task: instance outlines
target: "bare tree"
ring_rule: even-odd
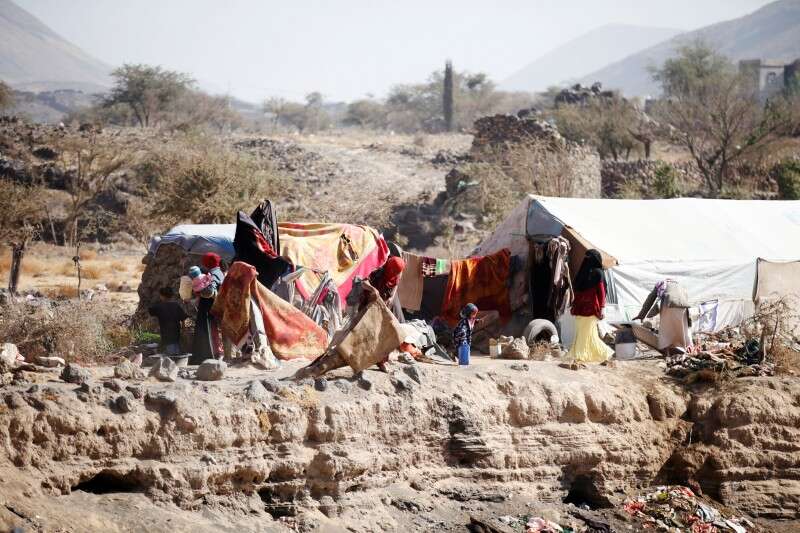
[[[286,99],[279,97],[271,97],[266,99],[262,105],[262,110],[266,116],[266,114],[272,115],[272,128],[276,130],[284,116],[287,106],[289,103]]]
[[[722,194],[734,164],[767,147],[792,127],[792,119],[788,104],[784,96],[778,96],[762,105],[750,86],[727,60],[705,44],[697,43],[680,49],[678,56],[665,62],[663,66],[654,72],[654,78],[661,82],[666,97],[656,107],[656,115],[663,124],[671,127],[671,140],[687,149],[704,179],[709,195],[716,197]]]
[[[3,192],[0,196],[0,241],[10,246],[12,255],[11,267],[8,283],[8,289],[11,294],[16,294],[23,260],[27,247],[31,240],[35,238],[39,231],[39,207],[40,191],[37,187],[22,185],[3,178],[0,182],[0,188]]]
[[[57,143],[59,155],[57,162],[66,177],[65,189],[69,197],[66,220],[70,235],[65,235],[65,244],[74,245],[80,237],[79,225],[87,207],[107,192],[113,188],[116,175],[131,159],[130,154],[116,146],[100,143],[96,135],[94,134],[87,137],[65,138]]]

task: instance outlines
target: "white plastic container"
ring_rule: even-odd
[[[192,299],[192,282],[190,277],[185,275],[180,277],[179,295],[182,300],[186,301]]]
[[[625,328],[618,330],[615,336],[615,350],[616,358],[620,360],[626,360],[635,359],[638,354],[636,339],[632,329],[630,328]]]

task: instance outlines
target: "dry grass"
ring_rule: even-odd
[[[129,266],[131,266],[127,262],[119,260],[114,260],[109,263],[110,268],[115,271],[128,271]]]
[[[64,276],[76,276],[77,274],[75,264],[71,261],[66,261],[61,264],[55,271],[55,273]]]
[[[44,293],[48,298],[55,299],[72,299],[78,297],[78,291],[77,286],[71,285],[59,285],[50,289],[45,289]]]
[[[782,344],[773,348],[770,356],[774,363],[775,363],[776,373],[784,375],[800,375],[800,352],[786,345]]]
[[[96,280],[101,278],[103,274],[103,270],[100,265],[93,264],[83,266],[81,270],[81,274],[84,279]]]
[[[98,256],[98,252],[92,249],[82,249],[80,252],[80,259],[83,261],[92,260],[96,259]]]
[[[120,333],[121,328],[125,328],[128,316],[121,312],[119,307],[108,301],[82,301],[74,300],[55,301],[52,306],[31,305],[26,303],[19,303],[0,308],[0,338],[16,344],[27,359],[42,355],[57,355],[69,361],[93,364],[102,364],[110,362],[111,352],[119,342],[125,342],[128,337]]]
[[[27,257],[23,259],[22,266],[22,274],[33,276],[41,276],[49,271],[49,267],[48,262],[32,257]],[[0,274],[6,275],[10,272],[11,266],[11,253],[9,249],[5,248],[0,250]]]

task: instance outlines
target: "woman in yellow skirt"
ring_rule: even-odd
[[[575,316],[576,328],[575,336],[569,353],[572,360],[579,363],[601,363],[610,359],[614,352],[600,338],[597,327],[598,321],[603,318],[603,311],[606,301],[606,288],[602,265],[602,257],[599,251],[592,249],[587,251],[581,266],[576,276],[574,286],[574,298],[570,312]]]

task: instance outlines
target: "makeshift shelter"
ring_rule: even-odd
[[[282,256],[296,266],[308,268],[295,282],[297,292],[305,299],[312,295],[322,281],[326,271],[336,287],[343,305],[356,277],[367,278],[370,272],[384,264],[389,255],[388,246],[382,235],[371,227],[349,224],[281,223],[278,228]],[[157,298],[157,291],[161,286],[171,283],[177,284],[178,279],[203,253],[212,252],[219,254],[228,264],[235,256],[234,242],[236,224],[185,224],[176,226],[166,233],[151,240],[145,261],[147,265],[139,291],[140,301],[139,309],[144,309]],[[161,263],[168,264],[166,272],[160,273]],[[174,258],[176,247],[182,258]],[[165,261],[160,260],[162,255],[170,258]]]
[[[504,248],[510,248],[512,255],[528,258],[531,243],[562,236],[571,243],[570,261],[571,271],[575,273],[587,248],[594,248],[602,251],[608,289],[607,321],[626,321],[634,317],[655,283],[666,278],[674,279],[687,289],[691,303],[699,313],[700,329],[713,332],[735,324],[753,314],[756,283],[766,288],[766,280],[759,280],[759,274],[781,276],[779,282],[769,283],[770,295],[799,293],[800,279],[796,268],[765,268],[766,262],[759,268],[759,259],[774,263],[800,260],[800,201],[747,201],[704,199],[624,200],[538,197],[532,195],[525,198],[484,242],[476,248],[473,255],[487,255]],[[528,304],[528,266],[514,277],[510,292],[511,308],[518,309]]]

